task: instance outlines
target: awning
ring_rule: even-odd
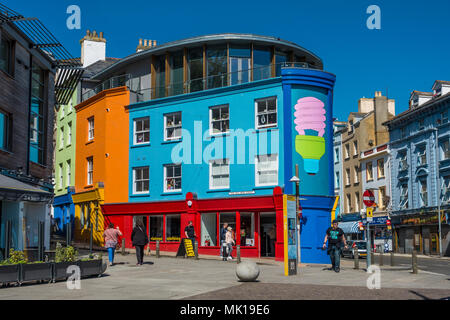
[[[357,221],[353,221],[355,222],[343,222],[339,223],[339,228],[340,228],[347,234],[356,233],[360,233],[359,226],[359,222]]]
[[[38,202],[51,200],[53,198],[53,194],[49,192],[27,183],[18,180],[4,175],[0,173],[0,200],[19,201],[34,201]]]

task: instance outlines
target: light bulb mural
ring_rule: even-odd
[[[297,135],[295,141],[295,147],[298,154],[301,155],[304,161],[304,170],[310,175],[316,175],[319,171],[319,165],[320,159],[325,155],[325,139],[324,137],[326,125],[326,115],[325,104],[319,99],[312,97],[306,97],[298,100],[295,106],[295,114],[294,112]]]

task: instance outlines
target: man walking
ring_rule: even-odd
[[[338,273],[340,270],[340,264],[341,248],[342,242],[347,250],[347,245],[344,232],[341,228],[338,228],[338,221],[334,220],[331,227],[327,229],[326,234],[324,241],[323,249],[325,249],[328,240],[328,250],[327,252],[330,257],[332,265],[331,269]]]
[[[223,226],[223,227],[220,231],[220,258],[223,258],[224,256],[224,250],[226,250],[226,249],[223,245],[226,239],[226,234],[228,230],[227,231],[228,225],[228,223],[224,223]]]

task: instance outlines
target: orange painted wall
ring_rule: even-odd
[[[129,143],[128,139],[129,131],[128,115],[125,111],[125,106],[129,105],[129,92],[126,86],[103,91],[99,94],[83,102],[76,107],[77,113],[75,187],[77,193],[92,190],[97,182],[104,182],[104,189],[105,203],[128,202],[128,183]],[[87,158],[93,156],[93,186],[87,186]],[[88,141],[88,121],[89,117],[94,117],[95,124],[94,141]]]

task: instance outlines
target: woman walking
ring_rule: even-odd
[[[118,243],[118,237],[123,235],[122,234],[119,228],[114,229],[114,224],[110,223],[108,227],[104,232],[103,236],[105,241],[105,247],[106,247],[108,251],[109,261],[109,265],[113,267],[114,261],[114,255],[116,247]]]
[[[228,248],[228,260],[232,260],[233,259],[232,256],[233,246],[235,243],[234,239],[233,238],[233,231],[231,227],[228,227],[225,240],[226,243]]]
[[[147,245],[149,241],[148,242],[148,237],[146,233],[144,224],[143,224],[142,220],[138,220],[135,227],[132,232],[131,237],[133,246],[135,246],[136,250],[137,264],[135,265],[143,265],[144,249],[145,245]]]

